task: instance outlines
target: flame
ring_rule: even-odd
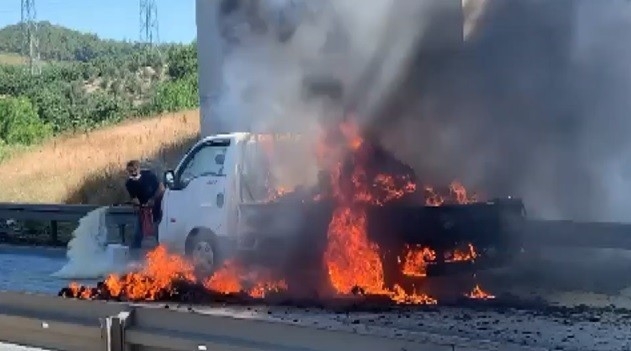
[[[396,177],[384,174],[378,174],[374,180],[374,185],[381,193],[379,197],[375,197],[372,202],[378,205],[382,205],[393,200],[400,198],[410,193],[414,193],[416,190],[416,183],[407,176],[408,175]]]
[[[360,135],[360,131],[358,125],[349,120],[341,123],[339,127],[341,133],[344,137],[347,142],[348,148],[352,151],[356,151],[360,148],[363,143],[363,139]]]
[[[173,286],[174,282],[180,280],[194,282],[195,280],[193,266],[183,258],[177,255],[169,254],[164,246],[160,246],[149,252],[146,256],[147,263],[140,271],[127,274],[121,276],[114,274],[109,275],[105,280],[105,284],[113,298],[123,296],[129,300],[156,300],[164,293],[174,293]]]
[[[473,203],[477,201],[477,196],[474,194],[469,197],[465,187],[461,183],[457,181],[453,181],[449,186],[450,192],[450,196],[451,194],[457,204],[466,204]]]
[[[486,292],[477,284],[476,284],[474,288],[467,294],[465,296],[472,299],[482,299],[484,300],[489,299],[493,299],[496,297]]]
[[[443,194],[431,186],[426,185],[424,188],[425,194],[425,205],[435,207],[441,206],[447,204],[470,204],[478,201],[476,193],[469,195],[463,184],[457,181],[452,181],[448,188],[448,192]]]
[[[368,240],[366,232],[366,215],[362,211],[354,210],[348,207],[342,207],[335,210],[333,217],[328,229],[328,243],[324,258],[332,287],[340,294],[350,294],[355,287],[361,287],[366,293],[375,294],[383,294],[385,291],[383,286],[384,274],[378,246]]]
[[[280,187],[274,188],[270,186],[268,187],[269,191],[267,199],[267,202],[272,202],[286,195],[291,192],[286,188],[284,187]]]
[[[71,282],[68,287],[71,291],[74,297],[75,296],[76,296],[81,299],[91,299],[92,297],[92,293],[91,289],[88,289],[82,286],[75,282]]]
[[[210,277],[204,283],[204,287],[209,290],[220,293],[226,294],[245,293],[254,298],[263,298],[271,292],[279,292],[287,290],[287,285],[285,281],[281,279],[274,279],[271,271],[258,267],[253,267],[250,269],[246,269],[235,260],[228,260]]]
[[[429,248],[417,246],[413,248],[408,247],[406,247],[406,252],[405,256],[403,260],[402,271],[404,275],[414,277],[426,277],[427,274],[426,269],[427,265],[436,260],[437,256],[435,251]]]
[[[367,234],[365,205],[370,204],[380,205],[403,196],[416,190],[410,179],[404,179],[404,186],[397,186],[394,178],[388,175],[378,174],[371,180],[361,165],[364,142],[359,136],[356,126],[346,123],[340,126],[342,134],[346,137],[347,145],[352,153],[350,156],[354,167],[349,181],[344,182],[344,177],[341,173],[342,166],[340,162],[331,171],[334,198],[339,205],[335,210],[327,232],[328,241],[324,256],[324,264],[327,270],[330,284],[336,295],[351,295],[358,287],[364,294],[384,295],[399,303],[421,304],[426,303],[436,303],[436,300],[422,293],[405,291],[401,286],[396,285],[390,289],[385,286],[383,263],[380,254],[379,246],[369,240]]]
[[[225,262],[219,270],[218,270],[203,283],[205,287],[210,290],[226,294],[237,293],[243,290],[243,287],[240,279],[241,271],[241,267],[233,259]]]
[[[425,189],[425,199],[426,197],[425,204],[427,206],[431,206],[435,207],[442,206],[445,202],[442,196],[435,191],[432,186],[425,186],[424,191]]]
[[[445,253],[445,262],[467,262],[465,261],[473,262],[478,257],[478,253],[476,251],[474,247],[471,243],[467,243],[466,249],[462,249],[458,248],[450,252]]]

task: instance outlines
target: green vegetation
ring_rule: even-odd
[[[197,90],[197,60],[195,43],[184,45],[168,44],[154,50],[137,43],[101,39],[96,35],[83,33],[45,22],[39,22],[39,45],[42,64],[40,74],[32,75],[25,65],[27,61],[22,55],[24,42],[21,25],[12,25],[0,29],[0,160],[6,151],[37,143],[51,136],[88,130],[128,118],[181,110],[196,107],[198,103]]]

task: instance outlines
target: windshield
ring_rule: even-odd
[[[207,176],[225,176],[224,169],[224,163],[228,147],[229,146],[220,146],[209,144],[207,144],[193,151],[192,155],[183,166],[180,175],[180,180],[185,184],[198,177]]]

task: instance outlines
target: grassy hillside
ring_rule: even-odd
[[[57,25],[52,24],[46,21],[38,22],[39,51],[41,59],[47,61],[75,61],[86,62],[107,56],[126,56],[131,55],[139,49],[138,45],[133,43],[113,40],[105,40],[100,38],[94,34],[81,32]],[[23,24],[13,24],[0,29],[0,52],[19,54],[26,55],[23,28]]]
[[[197,110],[162,115],[149,118],[129,121],[94,131],[67,137],[54,138],[39,146],[15,154],[0,164],[0,172],[3,176],[3,185],[0,189],[0,202],[73,203],[108,204],[124,202],[128,199],[124,188],[125,176],[123,172],[126,161],[135,158],[142,159],[147,166],[161,173],[166,168],[173,167],[189,147],[197,140],[199,128],[199,114]]]
[[[192,45],[164,45],[157,51],[135,43],[102,39],[93,34],[83,33],[46,22],[39,22],[40,59],[47,61],[39,75],[33,75],[24,69],[23,38],[20,24],[0,28],[0,162],[15,151],[38,145],[53,137],[82,133],[123,122],[128,118],[147,116],[196,108],[198,104],[196,47]]]

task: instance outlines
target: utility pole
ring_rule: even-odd
[[[29,57],[29,69],[32,74],[37,74],[41,72],[40,62],[40,58],[37,26],[36,15],[35,0],[21,0],[21,24],[24,38],[23,42],[25,46],[23,53]]]
[[[221,38],[219,22],[220,12],[220,1],[212,0],[196,0],[197,51],[198,59],[198,80],[200,104],[200,129],[202,137],[234,131],[247,131],[250,123],[245,122],[242,113],[237,113],[229,119],[223,115],[221,102],[225,93],[224,74],[223,70],[224,64],[224,53]]]
[[[151,47],[156,47],[159,43],[159,29],[156,0],[140,0],[140,37],[140,42],[147,44]]]

